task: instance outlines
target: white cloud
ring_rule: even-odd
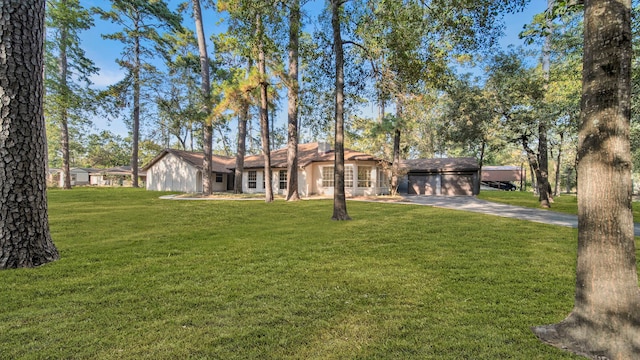
[[[96,88],[105,88],[116,83],[121,80],[125,78],[125,72],[120,69],[106,69],[102,68],[98,74],[91,76],[91,80]]]

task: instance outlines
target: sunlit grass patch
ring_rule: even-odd
[[[159,199],[160,193],[131,189],[78,189],[49,191],[51,233],[63,259],[39,268],[0,272],[3,289],[0,295],[0,355],[13,359],[67,358],[82,359],[316,359],[390,358],[417,359],[569,359],[574,357],[537,342],[528,327],[560,321],[572,308],[573,298],[576,230],[482,215],[413,205],[348,202],[352,222],[333,222],[331,200],[267,203],[256,201],[172,201]]]

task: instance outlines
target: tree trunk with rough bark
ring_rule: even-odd
[[[45,0],[26,1],[20,0],[8,0],[0,2],[0,269],[31,267],[39,266],[58,259],[59,255],[50,235],[48,220],[46,189],[46,145],[43,103],[44,90],[43,83],[43,53]]]
[[[256,23],[258,35],[258,69],[260,77],[260,116],[262,151],[264,159],[265,202],[269,203],[274,201],[272,182],[272,175],[270,150],[268,108],[268,83],[266,77],[266,63],[263,39],[264,34],[261,16],[259,13],[256,17]]]
[[[576,289],[574,308],[567,318],[557,324],[532,328],[542,341],[577,354],[595,359],[637,359],[640,353],[640,292],[637,274],[632,210],[631,159],[629,135],[631,87],[631,0],[586,0],[585,5],[585,18],[582,97],[578,155],[578,243]]]
[[[523,136],[521,139],[522,144],[532,171],[532,185],[535,190],[536,188],[540,201],[540,206],[544,208],[550,208],[550,203],[548,194],[551,186],[548,181],[548,175],[544,172],[542,167],[539,162],[542,157],[539,152],[537,155],[534,150],[529,145],[527,136]],[[544,146],[546,152],[546,145],[545,147]]]
[[[298,57],[300,20],[300,5],[299,0],[292,0],[289,18],[289,79],[290,83],[288,91],[288,139],[287,162],[287,201],[296,201],[300,199],[298,191],[298,103],[299,83],[298,65],[299,61]]]
[[[201,11],[200,0],[193,0],[193,13],[195,24],[199,51],[201,74],[201,93],[204,103],[204,111],[207,119],[203,125],[203,194],[209,195],[213,192],[212,163],[212,144],[213,134],[212,121],[209,117],[210,109],[210,83],[209,62],[203,25]]]
[[[334,152],[335,156],[334,165],[334,195],[333,220],[351,220],[347,212],[344,176],[344,56],[340,22],[340,7],[342,3],[340,0],[331,0],[332,16],[332,26],[334,43],[335,67],[335,140]]]

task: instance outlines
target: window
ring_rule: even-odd
[[[215,176],[215,182],[218,183],[222,183],[223,181],[223,174],[219,173],[216,173]]]
[[[371,187],[371,167],[366,166],[368,167],[359,167],[358,170],[358,187],[365,188]]]
[[[283,190],[287,189],[287,170],[280,170],[279,173],[279,189]]]
[[[328,166],[322,168],[322,186],[325,187],[333,187],[334,185],[334,167],[330,166]]]
[[[248,174],[248,188],[253,189],[257,188],[256,187],[257,179],[257,172],[255,171],[249,171]]]
[[[378,186],[381,187],[389,186],[389,180],[385,172],[383,171],[378,170]]]
[[[353,182],[354,176],[353,167],[351,166],[345,166],[345,171],[344,175],[345,187],[348,188],[352,188],[353,186]]]

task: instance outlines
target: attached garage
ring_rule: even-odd
[[[440,178],[438,175],[415,173],[408,175],[408,194],[415,195],[436,195],[439,187],[440,182]]]
[[[441,195],[452,196],[465,195],[467,196],[476,195],[479,182],[479,167],[475,158],[444,158],[440,159],[424,159],[406,160],[402,162],[401,166],[407,170],[407,193],[411,195]]]

